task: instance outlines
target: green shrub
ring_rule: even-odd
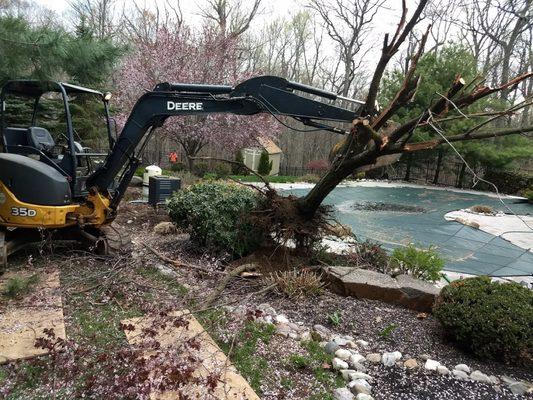
[[[135,172],[135,176],[142,177],[143,177],[145,171],[145,167],[144,166],[139,166],[136,170]]]
[[[171,171],[176,172],[180,172],[185,170],[185,164],[182,162],[174,162],[176,163],[171,163],[171,168],[170,166]]]
[[[243,167],[243,165],[236,164],[232,164],[231,167],[232,175],[247,175],[248,171],[247,169]],[[244,156],[242,150],[238,150],[235,156],[235,161],[244,164]]]
[[[218,178],[222,179],[226,179],[231,173],[231,167],[226,163],[217,163],[214,168],[213,172],[217,175]]]
[[[358,180],[365,179],[366,175],[366,173],[364,172],[356,172],[350,176],[354,177],[353,178],[353,179]]]
[[[203,179],[207,181],[213,181],[218,179],[218,175],[216,173],[210,172],[208,172],[204,174],[202,178]]]
[[[342,314],[338,311],[333,312],[335,313],[329,314],[327,315],[328,319],[328,322],[335,327],[337,327],[341,325],[342,323]]]
[[[195,163],[193,169],[194,174],[200,177],[203,177],[206,173],[210,172],[209,166],[207,163],[203,162],[197,162],[199,163]]]
[[[533,291],[526,288],[516,283],[504,283],[492,282],[489,277],[477,277],[452,282],[442,290],[433,312],[445,329],[447,334],[463,348],[474,353],[480,357],[504,360],[531,359],[533,346]]]
[[[358,268],[374,270],[386,272],[389,266],[389,256],[385,250],[378,244],[368,240],[367,241],[356,243],[358,244],[345,255],[347,265],[351,266],[355,266]]]
[[[301,181],[304,182],[313,183],[317,183],[321,180],[320,176],[313,174],[306,174],[301,177]]]
[[[527,198],[530,203],[533,203],[533,187],[531,187],[523,191],[523,196]]]
[[[497,169],[489,169],[485,171],[483,179],[494,184],[498,188],[501,193],[512,194],[517,194],[519,193],[533,184],[533,176],[529,173],[518,171],[513,171]],[[481,191],[484,189],[494,191],[493,187],[481,181],[480,186]]]
[[[240,185],[221,181],[204,181],[193,185],[186,189],[175,193],[168,202],[169,214],[172,220],[179,226],[184,228],[191,227],[191,238],[203,245],[211,245],[217,248],[227,250],[234,254],[243,255],[252,251],[260,245],[263,237],[262,232],[250,222],[249,216],[251,211],[258,207],[260,203],[260,196],[256,191]]]
[[[439,280],[441,276],[441,272],[445,264],[444,260],[440,256],[436,250],[431,246],[427,249],[418,249],[411,244],[403,248],[396,248],[391,255],[391,259],[393,266],[397,268],[400,273],[407,273],[416,278],[432,282]]]
[[[267,152],[264,150],[261,154],[259,161],[257,173],[263,176],[269,175],[272,169],[272,161],[269,160],[269,156]]]

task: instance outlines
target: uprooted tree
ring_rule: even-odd
[[[330,155],[331,166],[318,183],[302,198],[281,198],[271,190],[265,191],[271,201],[267,212],[262,214],[267,226],[273,233],[304,244],[306,236],[316,236],[321,230],[320,225],[325,222],[324,208],[321,204],[328,194],[340,183],[355,172],[395,162],[403,154],[433,149],[444,144],[494,138],[518,134],[527,135],[533,132],[533,126],[501,127],[491,123],[501,117],[508,117],[523,108],[531,106],[533,99],[528,98],[503,110],[489,110],[481,113],[469,111],[469,106],[489,96],[514,89],[520,83],[533,77],[533,72],[525,73],[495,87],[486,86],[483,77],[477,77],[467,82],[461,76],[460,70],[445,93],[435,93],[434,100],[417,116],[400,124],[394,121],[398,111],[407,106],[412,100],[422,79],[432,79],[417,73],[417,65],[422,55],[430,30],[430,26],[421,37],[417,49],[412,56],[400,87],[388,105],[381,110],[377,108],[378,93],[387,67],[420,20],[428,0],[421,0],[413,14],[409,19],[405,1],[402,2],[402,16],[393,36],[385,35],[381,55],[373,74],[361,117],[354,120],[349,133],[332,148]],[[448,132],[446,122],[460,118],[480,119],[478,123],[466,131]],[[416,141],[414,134],[416,129],[425,129],[431,132],[430,139]]]
[[[397,112],[414,98],[418,85],[422,79],[432,79],[417,74],[417,65],[423,53],[430,28],[422,36],[417,50],[410,60],[410,64],[401,86],[391,102],[379,112],[376,107],[379,88],[387,66],[418,22],[428,0],[422,0],[409,20],[407,18],[407,9],[404,0],[402,15],[396,31],[392,37],[385,35],[381,56],[374,71],[364,106],[363,117],[354,120],[349,135],[335,145],[331,152],[331,167],[307,195],[297,200],[300,214],[309,219],[313,217],[324,199],[340,182],[355,172],[366,167],[390,164],[398,159],[398,155],[436,148],[442,144],[500,137],[510,135],[521,134],[526,135],[533,132],[533,126],[520,126],[508,128],[487,128],[492,121],[499,117],[511,115],[518,110],[529,106],[533,103],[533,99],[527,99],[507,109],[468,116],[468,107],[486,97],[504,90],[511,90],[522,81],[533,78],[533,73],[529,72],[516,77],[497,87],[485,86],[482,76],[467,82],[462,78],[459,71],[446,93],[436,93],[437,99],[418,116],[400,125],[392,123]],[[468,118],[483,117],[480,123],[465,132],[446,132],[445,121],[454,118]],[[432,128],[435,135],[432,139],[420,142],[413,141],[413,134],[416,128]]]

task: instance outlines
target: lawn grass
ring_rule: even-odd
[[[319,382],[332,389],[339,387],[343,387],[345,383],[342,377],[333,370],[324,368],[324,365],[328,364],[329,365],[331,361],[331,356],[327,354],[322,346],[316,341],[312,340],[301,343],[302,347],[308,351],[308,357],[311,361],[308,366],[317,380]]]
[[[143,267],[137,269],[136,272],[140,275],[154,282],[165,286],[168,291],[177,296],[184,296],[187,292],[186,288],[181,285],[175,278],[164,274],[154,267]]]
[[[2,295],[10,299],[16,299],[20,298],[31,291],[33,287],[39,283],[40,279],[39,274],[34,274],[27,277],[13,277],[8,280],[5,285]]]
[[[295,176],[264,176],[265,180],[271,183],[290,183],[301,182],[301,177]],[[236,180],[243,182],[251,182],[249,183],[258,182],[263,182],[260,178],[255,175],[231,175],[230,178]]]
[[[216,335],[212,334],[220,347],[229,358],[238,371],[243,376],[258,395],[261,395],[261,385],[266,375],[270,373],[270,369],[267,360],[263,357],[257,355],[257,348],[259,341],[268,344],[275,332],[275,326],[270,324],[263,324],[252,321],[248,321],[237,335],[234,342],[230,343],[219,340]],[[289,381],[284,383],[290,385]]]

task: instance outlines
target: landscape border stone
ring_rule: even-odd
[[[329,284],[329,288],[334,292],[340,295],[382,301],[391,304],[400,305],[410,309],[425,312],[431,312],[432,308],[441,290],[430,283],[416,279],[408,275],[400,275],[394,278],[389,275],[375,271],[362,269],[351,267],[329,266],[323,268],[325,278]]]

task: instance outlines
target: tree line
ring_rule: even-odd
[[[404,124],[423,113],[427,106],[443,97],[458,74],[473,87],[480,85],[502,88],[468,105],[467,112],[456,112],[439,122],[446,132],[472,133],[482,128],[498,130],[531,126],[532,119],[533,79],[522,79],[514,84],[505,86],[513,77],[525,75],[533,66],[533,0],[410,1],[400,8],[400,2],[384,0],[309,0],[286,15],[264,18],[268,4],[265,0],[246,2],[236,0],[199,0],[193,13],[200,18],[191,19],[179,2],[168,2],[148,7],[140,2],[122,2],[118,0],[70,0],[62,20],[28,0],[2,0],[0,4],[0,82],[15,78],[60,79],[111,91],[116,94],[113,106],[120,126],[137,97],[160,81],[233,84],[256,74],[272,74],[324,88],[348,97],[366,99],[375,114],[392,102],[396,104],[388,124]],[[161,152],[170,142],[180,147],[192,167],[193,159],[211,146],[211,153],[223,147],[230,156],[240,147],[253,144],[258,135],[279,139],[288,159],[302,166],[324,157],[339,138],[320,132],[293,132],[266,116],[250,119],[231,116],[173,118],[151,141],[150,149]],[[530,157],[533,150],[527,131],[522,134],[494,137],[487,141],[461,140],[457,148],[470,163],[499,169]],[[411,142],[429,142],[439,135],[427,122],[408,133]],[[397,35],[405,33],[387,52],[378,52],[383,46],[383,20],[389,18],[391,26],[386,29],[390,36],[399,22]],[[430,149],[446,157],[451,148],[443,146],[442,150]],[[85,123],[84,134],[91,138],[90,123]],[[409,8],[418,13],[413,21],[408,19]],[[414,56],[416,60],[416,72],[411,71]],[[395,98],[399,92],[409,100]],[[404,88],[406,75],[412,78]]]

